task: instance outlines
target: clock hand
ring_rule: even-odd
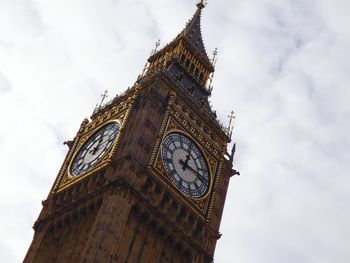
[[[182,168],[185,172],[187,165],[187,163],[180,159],[179,162],[180,165],[181,163],[182,167]]]
[[[98,145],[99,147],[105,144],[110,141],[111,141],[109,137],[107,140],[106,140],[102,143]]]
[[[186,159],[183,163],[183,170],[187,169],[185,168],[188,167],[188,163],[190,159],[190,155],[188,154],[186,157]]]
[[[188,166],[188,163],[190,159],[190,155],[189,153],[186,157],[186,160],[184,161],[180,159],[179,162],[182,166],[182,169],[185,171]]]
[[[208,179],[206,178],[202,176],[204,175],[202,175],[197,171],[193,168],[191,166],[187,165],[187,166],[189,169],[191,171],[197,175],[197,176],[201,178],[202,181],[206,181],[207,183]]]
[[[186,162],[186,166],[188,166],[188,163],[190,159],[190,155],[189,153],[186,157],[185,164]]]
[[[95,155],[102,145],[106,144],[106,143],[110,141],[108,140],[106,140],[102,143],[101,144],[103,137],[101,137],[98,142],[100,143],[88,152],[91,153],[89,154]]]
[[[100,146],[99,144],[95,146],[89,151],[90,154],[95,155],[98,150],[99,150]]]
[[[97,146],[97,148],[96,152],[100,149],[102,148],[100,147],[107,143],[111,141],[109,138],[108,140],[106,140],[102,143]]]

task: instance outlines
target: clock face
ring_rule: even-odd
[[[193,142],[188,138],[180,133],[175,133],[175,132],[167,135],[163,141],[162,145],[161,154],[164,167],[169,178],[172,182],[181,192],[190,197],[197,198],[203,197],[208,191],[210,183],[210,179],[207,165],[203,154]]]
[[[119,123],[113,122],[103,127],[93,134],[85,143],[80,149],[73,161],[71,166],[70,173],[74,176],[78,176],[85,173],[98,164],[101,159],[102,159],[112,146],[118,134],[120,126]]]

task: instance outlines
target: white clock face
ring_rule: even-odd
[[[204,157],[202,153],[194,143],[188,138],[180,133],[169,133],[163,141],[161,152],[163,164],[166,171],[167,175],[172,182],[181,192],[190,197],[197,198],[203,197],[208,191],[210,183],[210,179],[207,165]]]
[[[119,123],[114,122],[107,125],[103,127],[93,134],[85,143],[81,148],[75,157],[72,163],[70,171],[71,175],[76,176],[82,175],[98,164],[99,162],[111,148],[118,134],[119,130]]]

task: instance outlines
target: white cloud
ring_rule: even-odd
[[[0,72],[0,92],[6,92],[10,91],[12,87],[12,83]]]
[[[350,111],[349,98],[350,55],[348,51],[350,40],[348,13],[350,2],[343,0],[328,1],[248,0],[237,1],[217,0],[204,9],[202,31],[208,54],[219,46],[219,54],[212,103],[222,122],[233,108],[236,112],[234,139],[238,145],[235,163],[242,175],[232,178],[225,209],[221,231],[224,235],[217,245],[216,262],[305,262],[310,263],[347,262],[350,254],[346,246],[350,241],[348,201],[350,197],[349,160],[350,139],[348,135]],[[45,198],[64,158],[67,150],[62,144],[64,140],[73,138],[83,118],[90,115],[102,91],[109,89],[111,96],[121,92],[134,83],[157,39],[161,39],[163,44],[169,42],[183,27],[195,10],[192,1],[135,1],[91,0],[87,1],[1,0],[0,5],[0,153],[2,181],[0,192],[0,207],[3,211],[0,250],[0,257],[7,262],[17,262],[22,260],[33,235],[31,228],[41,208],[40,201]]]

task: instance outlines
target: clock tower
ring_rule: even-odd
[[[193,17],[175,39],[161,49],[153,51],[143,72],[132,87],[106,104],[97,107],[90,118],[83,121],[74,139],[66,143],[69,150],[52,188],[34,225],[35,235],[23,262],[141,262],[159,263],[172,262],[212,262],[216,243],[220,237],[219,228],[230,177],[237,173],[232,167],[233,153],[227,154],[227,146],[230,141],[231,131],[220,124],[208,101],[212,91],[211,80],[214,70],[215,59],[208,59],[201,35],[201,13],[205,5],[201,0]]]

